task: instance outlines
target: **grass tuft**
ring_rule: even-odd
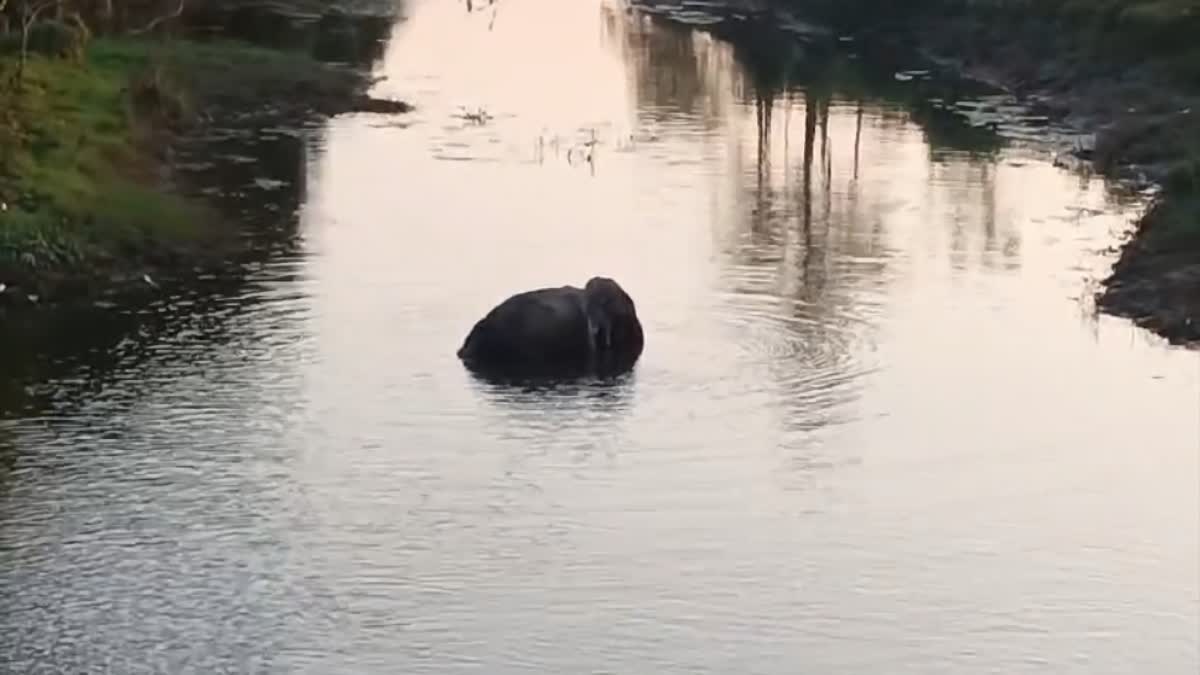
[[[149,43],[100,41],[92,43],[81,61],[31,54],[20,86],[3,95],[11,100],[0,122],[0,201],[6,205],[0,213],[0,268],[11,274],[15,271],[36,272],[49,268],[85,265],[90,259],[108,257],[147,247],[151,243],[168,247],[194,240],[200,233],[204,209],[161,189],[154,164],[146,158],[144,130],[132,107],[131,84],[155,66]]]
[[[135,259],[201,243],[217,220],[209,207],[167,190],[162,177],[166,167],[161,156],[170,134],[194,120],[198,96],[247,104],[306,85],[333,88],[338,77],[298,54],[226,41],[201,42],[103,38],[91,41],[80,58],[66,58],[56,53],[31,53],[19,89],[0,85],[0,283],[12,283],[15,278],[34,278],[48,271],[82,274],[106,261]],[[0,50],[0,72],[15,73],[15,60]]]

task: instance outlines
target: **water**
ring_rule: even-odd
[[[968,130],[927,121],[902,104],[903,85],[818,67],[769,89],[741,52],[701,34],[650,24],[599,1],[507,0],[468,16],[458,3],[424,0],[408,5],[378,67],[388,78],[375,93],[411,99],[420,109],[409,117],[343,116],[273,156],[272,178],[301,174],[277,199],[298,216],[247,275],[133,310],[110,309],[46,328],[4,380],[0,459],[0,662],[9,673],[784,673],[1195,673],[1200,661],[1198,355],[1168,346],[1124,321],[1094,316],[1085,301],[1133,212],[1097,183],[1056,169],[1032,149],[982,147]],[[593,273],[614,276],[633,294],[646,329],[647,349],[635,372],[614,381],[568,383],[547,389],[509,389],[470,377],[453,355],[472,322],[507,294],[530,287],[582,282]],[[461,113],[487,111],[482,125]]]

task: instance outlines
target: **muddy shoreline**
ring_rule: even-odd
[[[1041,27],[1019,21],[1000,29],[982,27],[976,19],[958,17],[911,29],[908,46],[917,48],[929,61],[951,67],[963,76],[1001,89],[1029,108],[1079,131],[1084,142],[1056,148],[1068,165],[1113,179],[1118,190],[1150,194],[1145,210],[1130,226],[1116,261],[1093,298],[1099,311],[1129,320],[1173,344],[1195,348],[1200,344],[1200,239],[1163,236],[1168,213],[1194,220],[1200,217],[1200,210],[1178,206],[1192,199],[1169,188],[1175,168],[1192,160],[1186,147],[1173,142],[1177,134],[1200,133],[1200,94],[1182,88],[1164,69],[1148,64],[1131,64],[1127,67],[1081,61],[1069,39],[1056,45]],[[1186,186],[1185,194],[1197,186]]]
[[[1149,63],[1120,65],[1089,62],[1079,56],[1079,48],[1069,36],[1056,40],[1034,21],[1017,21],[996,29],[970,17],[957,17],[912,29],[912,41],[926,57],[951,66],[962,75],[1003,89],[1019,102],[1081,132],[1088,142],[1058,149],[1075,160],[1076,165],[1115,181],[1118,189],[1150,194],[1146,208],[1130,227],[1111,272],[1094,298],[1098,310],[1130,320],[1175,345],[1200,346],[1200,240],[1185,236],[1164,236],[1169,217],[1200,219],[1200,211],[1188,206],[1195,184],[1176,191],[1172,185],[1179,167],[1194,161],[1187,147],[1174,141],[1179,134],[1200,134],[1200,93],[1181,86],[1166,69]]]
[[[808,53],[819,58],[834,52],[849,53],[903,69],[926,69],[988,87],[1008,99],[1003,111],[991,111],[988,125],[1033,118],[1054,126],[1058,133],[1035,134],[1061,167],[1108,177],[1114,190],[1143,201],[1147,207],[1131,226],[1110,275],[1102,281],[1093,301],[1099,311],[1126,318],[1176,345],[1200,346],[1200,237],[1163,236],[1169,222],[1200,219],[1200,207],[1192,196],[1200,187],[1195,179],[1195,149],[1178,140],[1189,135],[1200,137],[1200,90],[1182,85],[1168,66],[1158,62],[1101,61],[1094,58],[1082,36],[1019,9],[988,16],[965,12],[949,15],[923,13],[833,30],[798,17],[782,3],[757,3],[746,1],[644,3],[632,0],[635,7],[664,21],[690,25],[732,40],[745,40],[745,32],[766,28],[802,45]],[[1167,188],[1178,181],[1181,166],[1192,181],[1181,190]]]

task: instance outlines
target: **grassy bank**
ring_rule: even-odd
[[[168,276],[225,259],[238,244],[231,225],[204,202],[187,197],[171,164],[172,142],[223,113],[239,113],[270,106],[276,117],[299,121],[300,117],[357,109],[404,110],[403,104],[370,100],[364,94],[368,81],[364,72],[319,63],[304,53],[261,48],[227,40],[192,41],[127,38],[94,39],[74,59],[31,53],[19,85],[11,78],[17,68],[17,56],[10,48],[0,58],[0,180],[0,306],[77,293],[118,282]]]
[[[840,33],[856,35],[859,48],[917,50],[972,77],[994,84],[1031,103],[1048,116],[1095,134],[1094,144],[1076,149],[1076,154],[1103,175],[1159,186],[1161,192],[1137,224],[1096,301],[1105,312],[1130,318],[1176,343],[1200,341],[1200,38],[1200,0],[916,0],[902,4],[889,0],[775,0],[779,6],[834,26]]]
[[[138,255],[154,256],[198,244],[210,230],[204,209],[164,190],[152,146],[160,123],[146,110],[137,110],[134,84],[142,79],[142,90],[150,86],[152,50],[148,43],[96,42],[80,62],[32,55],[20,83],[8,88],[0,129],[0,203],[0,282],[10,286],[22,286],[34,293],[45,292],[47,286],[74,276],[76,281]],[[9,73],[17,67],[9,61]]]

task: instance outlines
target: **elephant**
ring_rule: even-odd
[[[610,278],[597,276],[589,279],[582,289],[572,286],[540,288],[512,295],[496,306],[474,325],[457,352],[458,358],[471,369],[481,371],[523,372],[532,374],[607,373],[627,370],[636,363],[644,347],[644,334],[633,300],[617,282]]]

